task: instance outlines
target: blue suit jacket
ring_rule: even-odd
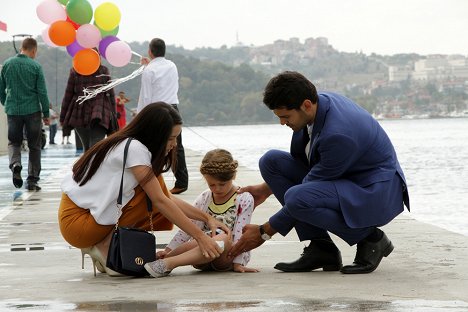
[[[314,181],[334,181],[339,198],[341,208],[346,222],[350,227],[357,228],[383,225],[389,222],[397,215],[403,211],[403,203],[409,208],[409,197],[403,172],[398,161],[393,145],[385,132],[380,125],[368,112],[346,97],[332,93],[324,92],[319,94],[318,105],[312,133],[311,161],[310,165],[304,151],[308,140],[307,127],[300,131],[294,132],[291,143],[291,155],[308,166],[310,170],[304,178],[303,183]]]

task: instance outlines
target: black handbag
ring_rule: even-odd
[[[110,104],[111,109],[110,110],[110,114],[109,127],[107,130],[107,135],[110,135],[118,131],[119,129],[118,119],[117,114],[115,107],[115,104],[111,98],[109,93],[106,93],[106,96]]]
[[[144,267],[144,263],[156,261],[156,240],[153,233],[152,212],[152,203],[147,196],[147,207],[150,220],[151,233],[141,229],[125,227],[119,227],[119,221],[115,226],[108,252],[106,266],[115,271],[126,275],[140,277],[148,275]],[[128,150],[132,138],[129,138],[125,146],[122,176],[119,193],[117,201],[117,206],[119,210],[122,208],[122,199],[123,177]]]

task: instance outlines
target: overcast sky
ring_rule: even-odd
[[[409,53],[413,52],[421,54],[459,54],[468,55],[468,0],[171,0],[167,1],[155,0],[115,0],[111,2],[118,6],[122,14],[118,37],[128,42],[149,40],[154,37],[163,38],[167,44],[173,44],[190,49],[197,47],[212,47],[217,48],[223,45],[232,46],[236,44],[237,39],[247,45],[265,45],[279,39],[287,40],[292,37],[297,37],[303,42],[306,38],[326,37],[334,48],[340,51],[384,54]],[[9,32],[0,31],[0,41],[10,41],[13,34],[24,33],[39,35],[46,26],[37,17],[36,8],[40,0],[0,0],[0,21],[7,23]],[[107,0],[88,0],[94,8]]]

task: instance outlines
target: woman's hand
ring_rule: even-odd
[[[233,271],[241,273],[247,273],[245,272],[254,273],[259,272],[259,270],[258,269],[246,267],[240,264],[236,263],[234,263],[233,266]]]
[[[205,258],[213,260],[218,257],[223,253],[223,249],[218,245],[214,239],[207,235],[203,233],[201,236],[195,238],[202,254]]]
[[[157,259],[162,259],[166,257],[169,252],[170,254],[171,249],[170,249],[166,247],[165,249],[160,251],[156,252]]]

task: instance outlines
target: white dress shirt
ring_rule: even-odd
[[[142,73],[141,86],[137,109],[138,113],[147,105],[152,103],[161,101],[170,104],[179,104],[177,93],[178,93],[178,73],[176,65],[171,61],[163,57],[157,57],[150,61]]]

